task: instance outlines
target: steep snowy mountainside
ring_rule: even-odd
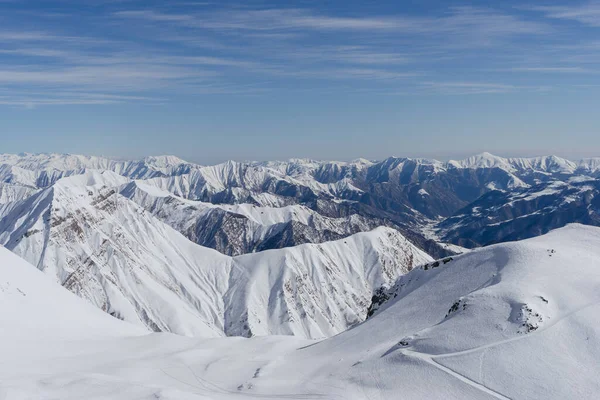
[[[546,156],[530,158],[513,158],[509,159],[509,162],[522,172],[528,170],[538,171],[550,173],[573,174],[577,168],[577,163],[565,159],[557,156],[551,155],[553,156]]]
[[[446,261],[430,262],[401,277],[373,316],[355,327],[324,341],[305,341],[289,336],[202,339],[160,334],[137,337],[73,341],[56,337],[46,343],[5,340],[20,333],[44,337],[46,330],[33,309],[29,319],[20,318],[16,325],[0,323],[0,346],[3,356],[0,373],[4,398],[119,399],[244,399],[248,398],[341,399],[392,399],[401,394],[403,399],[541,399],[561,400],[566,398],[595,399],[600,389],[598,361],[600,354],[600,228],[571,225],[538,238],[486,247]]]
[[[438,235],[442,240],[468,247],[474,247],[511,240],[517,240],[537,236],[570,223],[576,222],[588,225],[600,226],[600,180],[589,178],[573,178],[566,182],[556,181],[510,192],[493,191],[483,196],[451,217],[444,220],[437,225]]]
[[[46,187],[51,185],[61,178],[80,173],[80,170],[61,171],[53,169],[37,169],[31,170],[12,165],[4,164],[0,164],[0,181],[3,183],[7,183],[16,186],[21,186],[25,188],[36,189]]]
[[[188,335],[222,335],[222,295],[227,290],[230,259],[215,251],[194,244],[132,202],[118,195],[113,187],[127,182],[126,178],[108,171],[88,173],[63,179],[51,187],[21,202],[12,204],[0,221],[0,243],[42,270],[55,281],[99,308],[119,318],[145,326],[156,331],[171,331]]]
[[[4,204],[23,199],[32,195],[36,193],[38,189],[26,186],[15,184],[0,182],[0,207]]]
[[[231,286],[225,301],[229,305],[225,317],[226,333],[235,336],[281,334],[312,338],[327,337],[340,332],[364,320],[374,288],[391,285],[398,276],[406,273],[416,266],[428,262],[432,258],[416,248],[396,231],[388,228],[379,228],[371,232],[356,234],[345,239],[319,244],[307,244],[289,248],[245,255],[233,258],[233,266],[230,278]],[[248,321],[242,325],[239,321]]]
[[[600,157],[596,158],[591,158],[583,159],[578,162],[578,167],[576,172],[582,174],[587,174],[596,178],[600,178]]]
[[[338,197],[342,195],[351,197],[361,192],[347,179],[341,179],[331,183],[322,183],[316,180],[311,174],[313,164],[303,165],[283,163],[241,163],[229,161],[218,165],[194,168],[190,173],[148,180],[147,183],[187,199],[216,203],[234,204],[239,203],[251,203],[263,205],[273,205],[262,203],[260,194],[266,193],[271,194],[267,200],[277,206],[289,205],[299,203],[313,203],[321,196],[328,198]]]
[[[115,187],[128,186],[130,180],[112,172],[89,171],[84,174],[62,179],[54,185],[21,202],[10,203],[0,221],[0,243],[42,270],[63,286],[114,316],[159,331],[201,336],[268,334],[294,334],[311,338],[333,335],[364,319],[373,288],[392,281],[429,257],[411,244],[395,230],[383,228],[323,244],[295,247],[232,258],[194,243],[131,200],[119,194]]]

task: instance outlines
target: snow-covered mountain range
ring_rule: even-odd
[[[239,336],[291,334],[307,338],[324,338],[339,333],[365,320],[375,289],[387,287],[415,266],[435,259],[449,257],[473,247],[536,236],[573,222],[600,226],[598,195],[600,174],[600,158],[573,162],[555,156],[531,158],[501,158],[486,153],[460,161],[391,158],[381,161],[332,162],[297,159],[284,162],[228,162],[213,166],[202,166],[170,156],[149,157],[134,162],[76,155],[44,154],[0,155],[0,243],[42,270],[55,281],[109,314],[155,331],[167,331],[192,336]]]
[[[0,248],[0,351],[3,357],[0,367],[1,394],[3,398],[120,399],[228,399],[239,398],[314,399],[372,399],[376,398],[433,399],[595,399],[599,390],[600,358],[600,228],[571,224],[540,237],[518,242],[494,245],[422,265],[401,276],[391,287],[378,291],[378,302],[367,321],[326,340],[312,341],[289,336],[262,336],[250,338],[190,338],[164,333],[147,334],[134,325],[109,317],[65,290],[14,254]]]
[[[295,159],[284,162],[229,162],[212,166],[197,165],[172,156],[149,157],[136,161],[118,161],[100,157],[52,154],[0,155],[0,200],[2,204],[22,199],[38,190],[49,187],[62,178],[91,170],[112,171],[133,181],[123,194],[134,199],[163,220],[167,221],[194,241],[232,255],[265,249],[333,239],[381,225],[387,225],[399,230],[413,242],[435,256],[449,255],[431,239],[432,230],[445,228],[434,226],[441,220],[461,214],[465,208],[489,192],[498,191],[507,193],[525,190],[548,193],[544,186],[556,183],[600,179],[600,158],[571,161],[555,156],[528,158],[504,158],[484,153],[461,161],[442,162],[434,160],[398,158],[393,157],[377,162],[361,159],[350,162],[338,162]],[[246,227],[256,221],[256,216],[286,224],[248,240],[247,244],[239,248],[225,243],[228,238],[214,238],[204,225],[233,224],[237,209],[250,209],[249,204],[257,207],[252,217],[240,222],[249,233],[254,229]],[[196,224],[177,222],[177,213],[163,210],[169,202],[177,203],[167,206],[179,209],[196,208]],[[309,213],[315,224],[306,223]],[[277,232],[281,235],[262,243]],[[204,203],[185,203],[181,199]],[[232,205],[230,209],[214,205]],[[288,217],[282,218],[281,214],[288,212]],[[344,221],[349,215],[354,221]],[[220,233],[228,229],[214,229]],[[334,219],[323,220],[320,216]]]

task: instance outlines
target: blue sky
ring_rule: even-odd
[[[214,2],[204,1],[67,0],[63,1],[0,0],[0,152],[68,152],[133,158],[151,154],[174,154],[195,162],[212,163],[230,159],[283,159],[300,156],[321,159],[383,158],[392,155],[455,158],[483,151],[512,156],[555,154],[575,158],[600,155],[600,2],[532,1],[373,1],[335,0]]]

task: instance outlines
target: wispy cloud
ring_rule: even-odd
[[[202,4],[198,7],[172,2],[150,8],[136,1],[94,0],[95,13],[82,15],[82,24],[73,27],[23,9],[20,15],[32,18],[27,29],[13,25],[0,28],[0,90],[7,87],[12,92],[2,97],[3,104],[24,104],[39,99],[39,104],[105,104],[146,101],[149,97],[167,100],[183,95],[236,94],[260,94],[275,90],[315,90],[325,87],[374,93],[401,92],[458,94],[503,93],[539,89],[543,84],[527,86],[513,81],[528,73],[534,77],[564,74],[592,74],[596,69],[591,48],[563,48],[573,44],[566,41],[552,44],[550,50],[538,44],[555,36],[557,18],[573,18],[594,7],[596,3],[571,8],[535,7],[549,18],[531,18],[531,12],[468,6],[442,9],[434,13],[377,13],[335,12],[327,8],[288,8],[277,6]],[[464,82],[464,76],[474,76],[479,69],[498,75],[496,83]],[[59,98],[55,96],[18,95],[39,88],[50,93],[70,93]],[[55,9],[57,13],[75,18],[78,10],[66,6]],[[84,97],[81,93],[101,93],[115,97]]]
[[[595,27],[600,27],[600,2],[593,2],[582,4],[576,4],[565,6],[564,5],[558,6],[535,6],[527,7],[527,9],[544,13],[547,18],[559,19],[576,21],[580,23]]]
[[[57,37],[48,33],[36,31],[23,32],[19,31],[0,31],[0,40],[7,41],[48,41],[55,40]]]
[[[596,71],[580,67],[516,67],[510,69],[511,71],[524,72],[552,73],[564,73],[573,74],[596,73]]]
[[[139,19],[151,21],[166,22],[190,22],[194,20],[193,16],[182,14],[170,14],[158,12],[150,10],[129,10],[127,11],[119,11],[114,13],[115,16],[123,18]]]
[[[411,19],[389,18],[381,17],[373,18],[365,17],[361,18],[335,17],[315,14],[303,9],[266,9],[262,10],[250,10],[224,11],[214,12],[209,15],[163,13],[150,10],[142,10],[120,11],[113,14],[118,17],[142,19],[147,21],[178,22],[191,27],[213,29],[255,30],[259,31],[294,29],[334,30],[390,30],[409,29],[413,30],[419,28],[418,21]]]
[[[85,87],[100,88],[109,88],[114,91],[145,91],[154,88],[172,85],[180,80],[203,80],[215,76],[216,72],[176,67],[166,67],[142,65],[117,66],[111,65],[107,66],[67,67],[60,67],[39,69],[16,69],[0,68],[0,84],[5,86],[32,85],[50,87],[77,88]]]
[[[43,92],[20,92],[0,91],[0,104],[29,108],[34,108],[38,106],[57,105],[96,105],[117,104],[131,102],[144,102],[150,104],[155,104],[160,103],[162,99],[144,96],[118,95],[99,92],[79,92],[75,91],[71,92],[65,91],[61,91],[49,93]]]
[[[195,28],[226,30],[241,30],[258,31],[302,29],[319,31],[400,32],[414,34],[456,33],[462,35],[472,33],[489,36],[510,36],[526,34],[541,34],[549,31],[549,26],[539,22],[525,20],[516,16],[500,13],[492,10],[469,7],[456,7],[449,10],[446,15],[436,17],[410,16],[406,15],[386,16],[344,17],[326,15],[303,9],[229,10],[225,12],[216,12],[209,14],[175,14],[146,10],[119,11],[113,15],[123,18],[132,18],[155,22],[172,22]]]
[[[278,54],[283,57],[305,62],[334,62],[350,64],[369,65],[404,65],[414,61],[414,54],[395,53],[393,52],[378,51],[370,46],[326,46],[316,46],[313,48],[300,49],[294,48],[286,51],[284,50]]]
[[[498,94],[522,91],[536,91],[549,90],[549,88],[544,86],[523,86],[500,83],[478,82],[437,82],[432,81],[428,82],[421,82],[422,87],[445,94],[458,95],[491,94]]]

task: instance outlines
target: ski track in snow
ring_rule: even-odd
[[[414,351],[407,349],[399,349],[401,354],[419,359],[443,371],[465,383],[494,397],[503,400],[513,400],[502,394],[491,389],[486,386],[467,377],[435,361],[435,358],[446,358],[464,355],[486,350],[490,348],[517,341],[529,338],[542,333],[569,317],[590,307],[597,306],[600,302],[593,302],[573,310],[558,318],[542,329],[539,329],[523,336],[519,336],[487,344],[473,348],[456,352],[439,354],[430,354]],[[481,361],[479,375],[481,380],[483,363]]]
[[[400,350],[401,353],[410,357],[417,358],[431,365],[436,368],[441,370],[456,378],[465,383],[479,390],[496,398],[503,400],[512,400],[511,398],[507,397],[502,394],[491,389],[463,375],[458,373],[451,369],[435,361],[433,356],[428,354],[418,352],[414,352],[409,350]],[[450,357],[450,354],[446,355]]]

